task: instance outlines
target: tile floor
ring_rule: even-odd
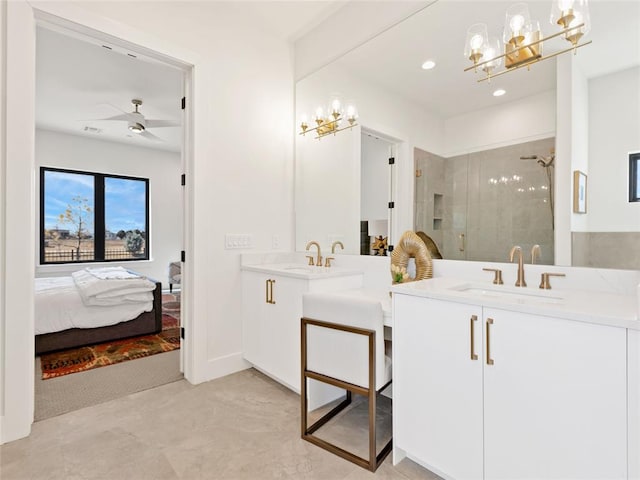
[[[183,380],[35,423],[30,437],[0,446],[0,479],[37,479],[136,479],[299,479],[342,480],[373,479],[431,480],[440,478],[406,459],[394,468],[390,455],[382,466],[373,474],[300,439],[299,434],[299,396],[254,370],[250,369],[196,386]]]

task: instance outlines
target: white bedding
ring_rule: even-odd
[[[93,328],[115,324],[133,319],[142,313],[151,311],[153,307],[153,297],[152,292],[144,292],[149,300],[108,306],[90,305],[85,305],[72,277],[56,277],[52,278],[38,278],[35,282],[35,335],[49,333],[74,328]],[[152,283],[145,279],[147,283]],[[126,280],[127,282],[136,280]]]

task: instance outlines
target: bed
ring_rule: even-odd
[[[131,337],[157,333],[162,330],[162,302],[161,283],[147,278],[119,267],[108,267],[99,269],[84,269],[66,277],[40,278],[36,279],[35,292],[35,355]],[[97,273],[104,275],[96,280],[93,275]]]

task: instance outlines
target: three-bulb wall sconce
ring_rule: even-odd
[[[554,0],[551,10],[550,19],[551,24],[560,26],[563,30],[543,38],[538,22],[530,19],[529,11],[526,3],[518,3],[507,9],[503,35],[503,49],[497,38],[489,38],[486,23],[476,23],[468,29],[464,54],[474,64],[464,70],[482,71],[485,75],[478,83],[523,67],[529,67],[534,63],[572,51],[576,53],[577,49],[592,42],[578,43],[590,31],[590,21],[587,0]],[[561,36],[570,43],[570,47],[546,56],[543,55],[543,42]],[[505,70],[496,72],[504,60]]]
[[[327,135],[334,134],[340,131],[352,128],[357,125],[356,121],[358,117],[355,105],[350,104],[344,109],[339,99],[333,99],[330,105],[327,109],[326,114],[322,107],[318,107],[313,117],[313,121],[317,126],[310,128],[305,114],[301,116],[300,131],[299,135],[305,135],[309,132],[315,132],[317,136],[314,138],[319,139]],[[347,125],[342,124],[345,117]]]

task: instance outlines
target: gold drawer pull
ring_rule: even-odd
[[[494,322],[493,318],[488,318],[486,322],[486,361],[487,365],[494,365],[494,361],[491,357],[490,348],[490,327]]]
[[[271,280],[269,279],[268,278],[265,282],[266,287],[265,296],[265,301],[266,303],[270,303],[269,300],[269,296],[270,284]]]
[[[478,360],[478,356],[475,352],[475,329],[474,325],[477,320],[477,316],[473,314],[470,318],[470,356],[471,360]]]
[[[273,285],[277,282],[275,281],[277,280],[274,279],[270,280],[271,284],[270,297],[270,304],[276,304],[275,300],[273,298]]]

